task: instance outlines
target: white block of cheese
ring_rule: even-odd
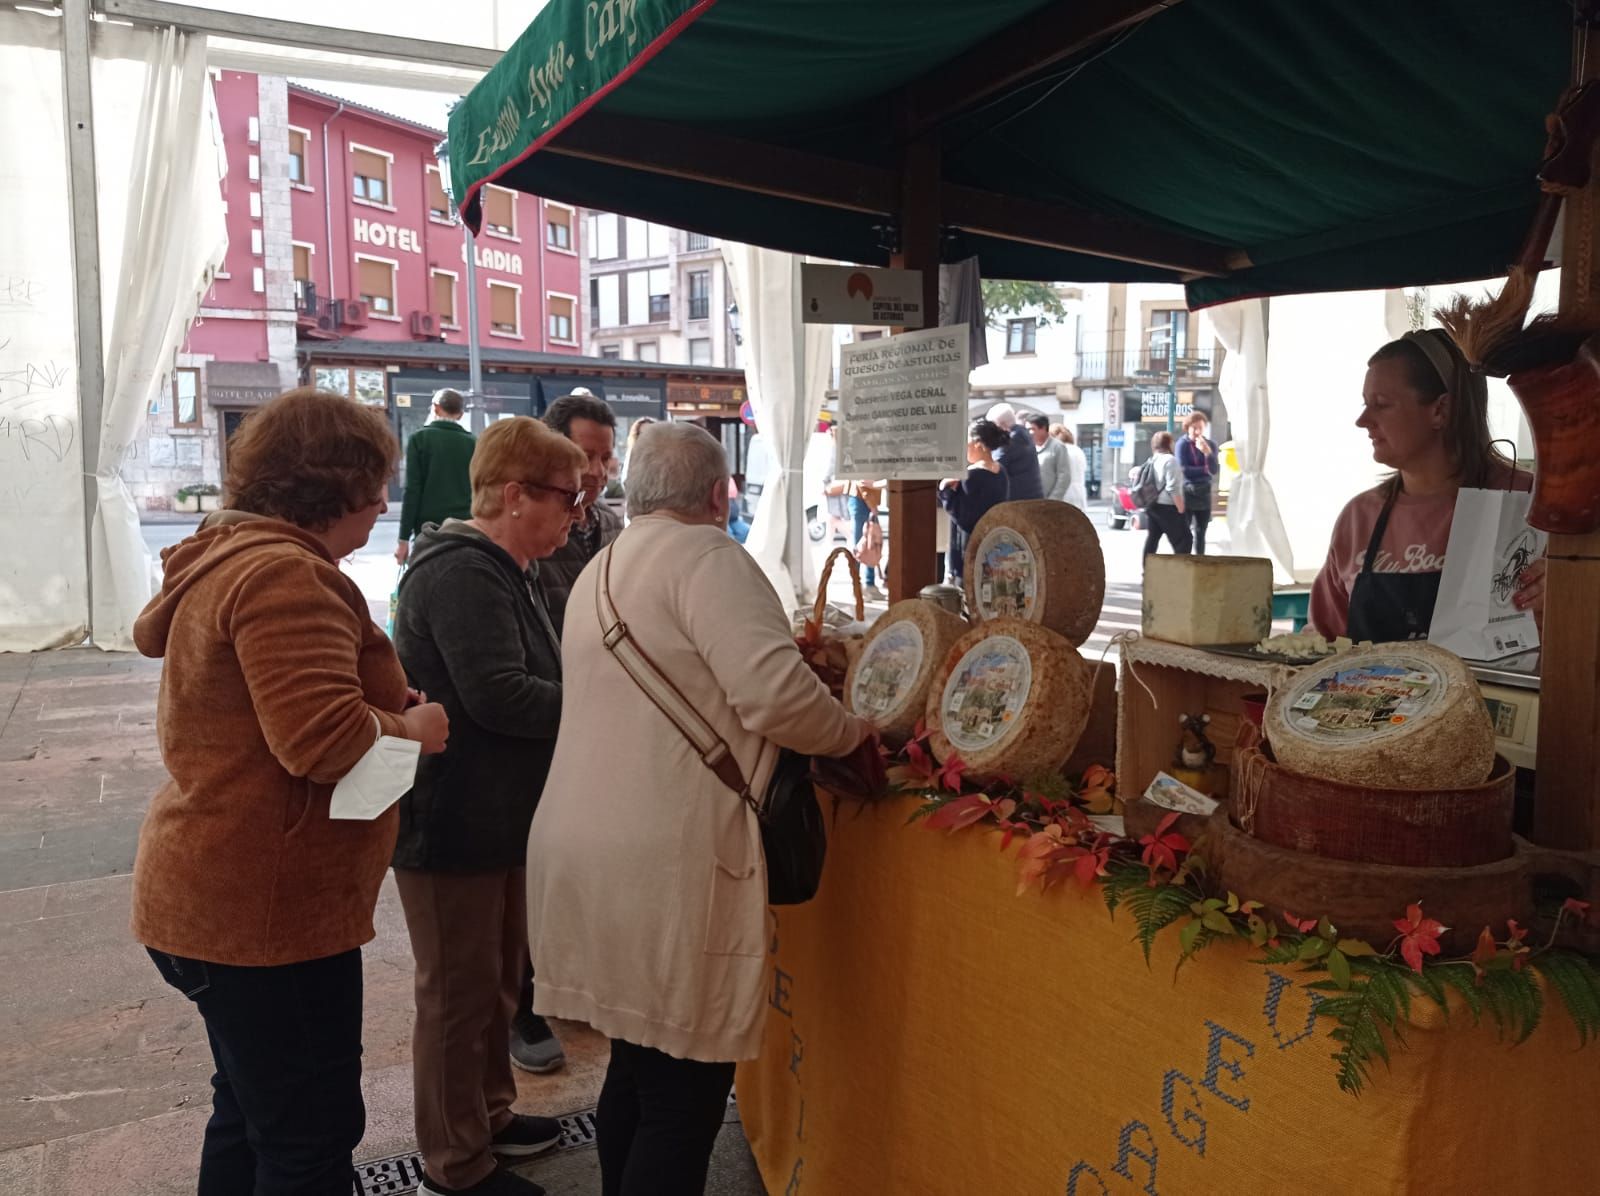
[[[1144,635],[1188,645],[1255,644],[1270,633],[1273,571],[1271,562],[1263,557],[1148,555],[1144,561],[1142,627]]]

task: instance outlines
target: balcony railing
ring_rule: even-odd
[[[1165,383],[1175,373],[1179,382],[1215,381],[1224,354],[1221,348],[1171,354],[1164,350],[1136,350],[1116,353],[1094,352],[1078,354],[1075,381],[1080,384],[1105,383],[1129,385]]]
[[[689,318],[693,320],[703,320],[709,318],[709,296],[691,296],[689,300]]]

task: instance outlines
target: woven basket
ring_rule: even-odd
[[[1244,833],[1272,845],[1331,859],[1412,867],[1468,867],[1502,861],[1513,853],[1512,829],[1515,769],[1498,755],[1490,779],[1479,785],[1461,789],[1411,790],[1356,786],[1312,777],[1283,767],[1271,758],[1257,730],[1247,723],[1241,726],[1232,761],[1232,819]]]
[[[842,699],[847,672],[854,655],[860,652],[864,638],[865,606],[858,560],[848,548],[837,548],[829,555],[823,567],[813,610],[796,642],[808,664],[836,697]],[[856,623],[851,630],[843,631],[828,625],[824,618],[827,602],[828,585],[835,562],[842,558],[848,563],[853,584]]]

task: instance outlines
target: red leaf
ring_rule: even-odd
[[[1405,918],[1395,920],[1393,924],[1401,933],[1400,945],[1402,957],[1414,971],[1421,972],[1423,956],[1440,954],[1439,938],[1448,928],[1436,920],[1425,917],[1419,903],[1413,903],[1407,906]]]
[[[926,780],[932,780],[934,773],[934,765],[932,759],[923,747],[920,740],[915,739],[908,742],[905,748],[905,754],[908,767],[917,777]]]
[[[934,780],[944,788],[952,792],[960,792],[962,780],[967,766],[958,753],[954,753],[947,759],[943,765],[934,775]]]
[[[1591,902],[1568,897],[1563,903],[1562,911],[1575,915],[1580,921],[1587,918]]]
[[[1107,874],[1106,864],[1109,856],[1109,851],[1103,848],[1095,851],[1086,851],[1074,861],[1074,876],[1081,887],[1088,888],[1092,886],[1096,878]]]
[[[1496,942],[1489,928],[1485,926],[1481,932],[1474,950],[1471,956],[1471,960],[1475,967],[1481,971],[1483,965],[1495,956],[1498,950]]]
[[[952,831],[970,826],[978,822],[994,810],[988,798],[981,794],[973,794],[956,798],[946,803],[924,821],[928,829],[944,829]]]
[[[1509,943],[1514,944],[1521,944],[1526,937],[1528,932],[1523,928],[1520,927],[1515,919],[1508,920]]]
[[[1282,915],[1288,924],[1301,933],[1311,933],[1317,928],[1318,919],[1300,919],[1285,909]]]

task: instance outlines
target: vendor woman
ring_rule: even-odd
[[[1314,583],[1310,605],[1310,623],[1321,635],[1384,642],[1425,637],[1430,625],[1445,558],[1457,493],[1461,487],[1530,489],[1532,476],[1519,470],[1492,445],[1487,422],[1486,378],[1473,371],[1447,332],[1431,329],[1413,332],[1380,348],[1369,360],[1363,391],[1364,406],[1357,423],[1370,437],[1375,461],[1396,471],[1389,479],[1350,500],[1337,519],[1328,555]],[[1539,560],[1523,574],[1514,602],[1542,617],[1545,563]]]

